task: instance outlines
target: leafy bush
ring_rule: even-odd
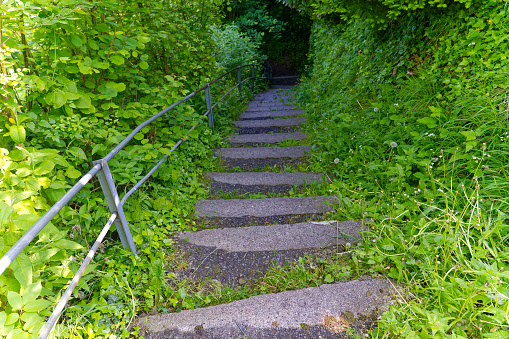
[[[367,240],[353,258],[363,265],[365,272],[380,272],[406,285],[406,292],[399,298],[399,303],[384,314],[375,337],[433,338],[507,338],[507,309],[509,302],[508,247],[507,199],[509,149],[507,145],[507,116],[508,65],[505,61],[508,19],[505,4],[498,1],[483,1],[467,9],[460,3],[444,9],[427,8],[420,11],[409,10],[388,30],[380,30],[367,19],[353,20],[341,25],[327,20],[317,21],[313,31],[312,50],[313,65],[299,87],[299,95],[306,105],[317,149],[314,169],[335,174],[331,189],[339,196],[341,218],[372,218]]]
[[[0,104],[2,127],[0,167],[0,255],[4,254],[91,166],[91,161],[103,157],[138,124],[209,80],[218,71],[212,54],[207,24],[219,23],[219,2],[176,2],[144,1],[143,6],[133,1],[97,1],[93,3],[74,0],[22,2],[9,0],[0,5],[2,45],[0,49]],[[159,283],[145,289],[144,284],[167,275],[166,259],[171,248],[170,234],[179,229],[192,227],[192,203],[206,194],[197,176],[213,165],[211,145],[219,140],[219,135],[213,135],[201,114],[205,105],[204,98],[198,96],[141,131],[129,145],[109,162],[119,193],[123,194],[181,139],[190,127],[202,122],[186,139],[176,156],[172,156],[148,182],[128,200],[124,208],[139,254],[134,255],[121,248],[113,226],[90,268],[80,282],[54,335],[63,337],[95,335],[106,337],[125,332],[132,317],[141,310],[147,311],[159,305],[165,288]],[[0,277],[0,337],[29,337],[37,334],[50,312],[109,216],[97,179],[93,179],[51,222]]]
[[[241,65],[255,63],[259,63],[263,61],[265,57],[259,53],[260,41],[254,41],[249,37],[240,31],[237,26],[231,24],[229,25],[217,25],[211,27],[212,35],[212,40],[214,43],[214,55],[221,70],[226,71]]]

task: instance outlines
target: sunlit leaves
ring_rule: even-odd
[[[26,133],[25,128],[21,125],[12,125],[10,128],[10,135],[13,141],[19,144],[23,143],[25,141],[26,137]]]

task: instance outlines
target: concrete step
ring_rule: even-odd
[[[266,172],[235,172],[231,173],[219,172],[207,174],[211,181],[210,183],[211,195],[215,195],[227,192],[235,192],[236,194],[257,193],[267,194],[268,193],[283,193],[287,192],[294,187],[294,185],[300,186],[306,183],[322,183],[322,178],[319,174],[313,173],[288,173]]]
[[[294,85],[295,86],[294,84],[290,85],[281,85],[275,84],[271,86],[271,89],[277,89],[281,90],[281,89],[285,90],[289,90],[293,89]]]
[[[370,326],[393,298],[393,290],[390,280],[367,278],[290,291],[256,296],[226,304],[167,314],[141,317],[134,323],[144,330],[140,334],[148,339],[175,338],[204,338],[227,339],[243,338],[258,339],[287,339],[291,338],[312,339],[340,338],[340,333],[352,326]]]
[[[242,169],[251,169],[261,167],[288,164],[288,165],[297,163],[306,157],[312,146],[295,146],[293,147],[266,147],[244,148],[221,148],[214,151],[214,155],[222,159],[227,167],[238,167]]]
[[[179,250],[185,254],[186,260],[189,264],[184,270],[176,271],[177,277],[188,277],[195,280],[215,279],[226,285],[233,287],[250,283],[261,276],[273,266],[294,262],[305,255],[327,256],[329,252],[338,253],[360,241],[364,226],[362,221],[325,221],[290,224],[219,229],[208,229],[198,232],[182,232],[178,237]]]
[[[307,139],[307,135],[303,133],[299,132],[295,132],[291,133],[273,133],[251,134],[231,135],[228,139],[231,146],[242,146],[240,145],[249,146],[254,146],[262,144],[272,144],[290,140],[300,140]]]
[[[288,105],[267,105],[263,106],[247,106],[247,108],[245,112],[251,112],[270,111],[279,111],[292,110],[294,106]]]
[[[300,125],[307,122],[307,120],[304,116],[299,118],[276,119],[268,120],[250,120],[234,121],[233,123],[236,127],[241,128],[259,128],[277,126],[282,127],[289,126],[293,126]]]
[[[289,96],[273,96],[272,99],[269,95],[268,97],[261,97],[250,101],[248,105],[262,105],[277,104],[281,105],[282,104],[292,104],[292,101]]]
[[[277,101],[282,100],[286,102],[291,101],[292,96],[290,92],[280,92],[282,93],[274,92],[264,92],[253,97],[253,101]]]
[[[312,220],[323,219],[324,215],[332,211],[336,198],[332,197],[316,196],[312,197],[292,197],[253,199],[199,200],[195,206],[195,215],[199,218],[207,219],[211,225],[215,225],[221,227],[235,227],[253,225],[257,225],[280,224]]]
[[[248,120],[234,121],[233,124],[238,128],[242,130],[245,129],[267,129],[276,128],[293,127],[301,125],[307,122],[307,120],[304,116],[299,118],[276,119],[264,120]],[[249,133],[243,132],[246,134],[252,134],[254,133]],[[238,132],[242,135],[243,133]]]
[[[299,118],[275,119],[267,119],[245,120],[235,121],[233,122],[237,129],[237,134],[256,134],[279,133],[292,133],[299,129],[301,125],[307,122],[307,120],[304,116]]]
[[[239,119],[242,120],[263,119],[272,118],[278,118],[305,114],[305,110],[280,110],[276,111],[268,111],[248,112],[242,113],[239,115]]]
[[[276,101],[269,102],[265,101],[260,102],[258,101],[251,101],[247,106],[248,110],[250,108],[256,108],[258,107],[265,108],[269,109],[273,107],[285,107],[288,109],[293,109],[294,105],[292,103]]]

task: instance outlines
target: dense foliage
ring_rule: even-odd
[[[0,107],[3,132],[0,141],[0,255],[4,254],[91,166],[92,160],[102,158],[137,125],[205,83],[220,72],[217,61],[223,66],[232,63],[221,51],[218,40],[210,39],[212,25],[221,24],[221,1],[111,1],[107,0],[9,1],[0,3]],[[220,139],[212,134],[203,116],[205,102],[203,93],[144,129],[109,164],[121,195],[136,182],[196,123],[203,122],[188,136],[175,155],[139,190],[130,198],[124,208],[139,254],[134,255],[121,247],[113,227],[84,277],[54,334],[62,337],[107,336],[128,331],[128,325],[136,313],[161,307],[162,296],[173,307],[191,307],[183,291],[165,284],[168,279],[167,263],[171,245],[168,235],[176,230],[193,227],[192,210],[194,202],[206,194],[197,177],[213,164],[211,145]],[[93,243],[110,214],[97,180],[93,179],[52,221],[0,277],[0,337],[27,338],[35,336],[79,266],[85,252]],[[235,111],[219,106],[216,110],[216,128],[226,124],[227,115]],[[230,84],[215,83],[213,95],[216,100],[222,87]],[[254,51],[241,51],[245,54],[255,55]],[[252,44],[241,48],[256,48]]]
[[[367,25],[375,27],[378,29],[385,28],[390,24],[397,24],[396,20],[401,16],[405,16],[409,13],[431,8],[446,8],[457,3],[463,4],[464,7],[468,9],[473,3],[482,4],[484,0],[380,0],[360,0],[356,1],[350,0],[277,0],[288,6],[299,8],[315,18],[326,17],[344,21],[361,19]]]
[[[259,43],[261,51],[267,56],[269,60],[293,69],[300,69],[305,61],[309,46],[309,39],[311,23],[311,19],[303,13],[297,10],[293,10],[285,5],[274,0],[253,0],[243,1],[234,0],[226,2],[225,7],[226,20],[237,26],[243,32],[247,35],[254,41]]]
[[[332,187],[341,199],[340,213],[343,218],[372,218],[367,240],[357,251],[353,259],[370,272],[380,272],[398,281],[404,289],[397,305],[384,314],[375,337],[430,338],[504,338],[509,336],[507,325],[509,300],[508,247],[507,199],[509,150],[508,145],[508,75],[507,54],[509,16],[504,1],[493,0],[464,4],[448,2],[448,8],[437,8],[441,1],[421,2],[403,1],[379,1],[401,14],[388,30],[371,25],[371,19],[358,17],[342,23],[335,18],[316,20],[312,35],[312,68],[303,80],[298,94],[306,104],[317,146],[314,169],[335,174]],[[354,2],[335,1],[335,8],[355,6]],[[315,8],[320,9],[333,2],[321,1]]]
[[[241,32],[236,25],[228,25],[216,26],[211,27],[212,33],[211,38],[214,43],[214,51],[213,53],[217,60],[219,68],[223,71],[227,71],[235,67],[254,63],[257,65],[261,64],[265,57],[259,52],[260,43],[257,39],[253,39]]]

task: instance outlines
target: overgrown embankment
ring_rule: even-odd
[[[335,177],[332,188],[342,201],[339,213],[342,218],[371,218],[372,224],[366,242],[358,248],[353,258],[365,273],[382,273],[407,286],[406,294],[401,296],[400,303],[386,312],[374,337],[435,338],[504,338],[509,336],[508,320],[509,300],[508,246],[507,197],[509,148],[507,144],[509,119],[507,47],[509,40],[509,18],[505,2],[492,0],[466,4],[452,3],[448,6],[418,5],[405,8],[397,6],[410,1],[397,1],[393,11],[358,15],[351,7],[360,8],[363,2],[347,5],[339,12],[340,4],[323,3],[315,7],[315,14],[326,16],[316,20],[312,34],[311,66],[302,80],[299,94],[307,109],[318,151],[315,155],[315,170],[333,173]]]

